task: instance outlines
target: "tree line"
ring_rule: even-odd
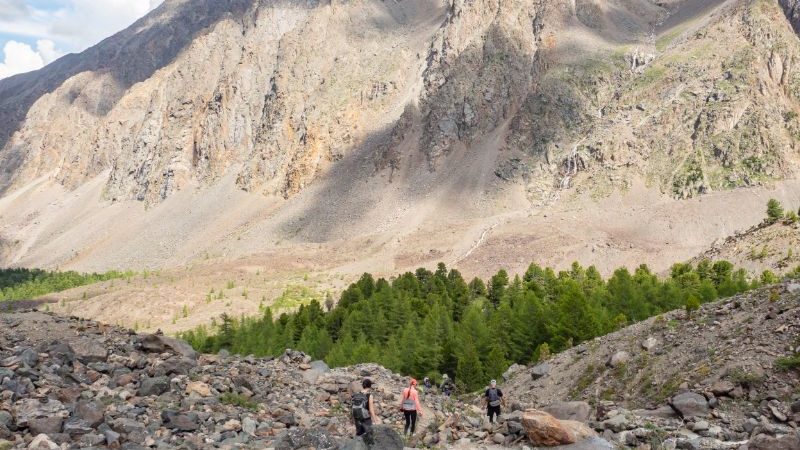
[[[261,316],[236,318],[225,314],[210,327],[202,326],[180,335],[201,352],[215,352],[224,349],[237,354],[278,355],[288,348],[299,349],[335,367],[375,361],[395,372],[438,380],[443,373],[453,376],[461,389],[470,391],[485,385],[487,379],[499,377],[511,363],[530,364],[585,341],[664,312],[681,308],[694,309],[696,305],[750,290],[764,283],[774,282],[777,278],[768,272],[755,279],[726,261],[703,261],[694,266],[688,263],[674,264],[668,277],[658,277],[644,264],[631,273],[626,267],[616,270],[610,278],[604,279],[595,267],[585,268],[575,262],[568,271],[557,271],[532,264],[522,277],[510,278],[506,270],[500,270],[486,282],[477,277],[468,283],[458,271],[441,264],[432,272],[423,268],[387,280],[366,274],[343,291],[335,307],[324,308],[317,300],[276,318],[268,307]]]
[[[99,274],[95,273],[86,274],[72,271],[66,272],[55,272],[36,269],[9,268],[0,270],[0,301],[23,300],[32,299],[40,296],[102,281],[132,276],[132,272],[125,272],[111,271]]]

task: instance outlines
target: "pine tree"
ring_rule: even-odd
[[[767,206],[767,217],[770,222],[776,222],[784,217],[784,210],[782,206],[779,201],[773,198],[768,201]]]

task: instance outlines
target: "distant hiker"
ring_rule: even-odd
[[[417,416],[421,418],[423,414],[419,399],[418,393],[416,389],[417,381],[412,378],[409,387],[404,389],[402,393],[400,408],[404,415],[405,421],[404,434],[407,435],[410,433],[412,436],[415,432]]]
[[[362,382],[362,390],[352,395],[352,413],[356,428],[356,436],[360,436],[368,432],[373,424],[380,424],[380,420],[375,411],[374,403],[372,393],[372,381],[366,377]]]
[[[454,387],[455,387],[452,381],[448,376],[449,375],[445,374],[443,376],[443,380],[440,387],[440,391],[446,396],[449,397],[452,393],[454,391]]]
[[[501,405],[505,407],[505,400],[503,396],[503,392],[497,386],[496,380],[491,380],[489,388],[486,391],[483,401],[487,407],[487,414],[489,418],[489,424],[494,423],[494,419],[496,416],[498,419],[501,412]]]
[[[432,386],[433,388],[431,381],[429,377],[425,377],[424,379],[423,386],[424,386],[423,391],[425,395],[426,395],[432,392]]]

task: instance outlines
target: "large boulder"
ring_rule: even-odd
[[[549,374],[551,369],[551,365],[547,362],[543,362],[531,368],[531,376],[533,380],[539,379]]]
[[[330,370],[329,366],[323,361],[314,361],[309,364],[310,368],[303,372],[303,377],[306,382],[310,383],[315,384],[320,377],[324,374],[329,372]]]
[[[764,434],[760,434],[751,439],[748,445],[748,450],[796,450],[800,449],[800,432],[796,431],[786,435],[774,437]]]
[[[142,349],[147,352],[154,353],[162,353],[168,350],[170,350],[186,358],[193,359],[197,359],[198,354],[187,342],[177,339],[168,337],[161,335],[152,334],[141,337],[140,344]]]
[[[390,427],[378,425],[372,427],[366,434],[350,441],[341,447],[341,450],[404,450],[404,442],[399,433]]]
[[[710,410],[706,397],[700,394],[692,392],[685,392],[675,395],[672,399],[670,403],[673,408],[684,418],[697,417],[708,417]]]
[[[557,402],[542,409],[559,420],[572,420],[582,422],[588,422],[591,414],[591,408],[588,403],[581,401],[574,401],[570,402]]]
[[[16,425],[19,427],[27,427],[31,420],[44,418],[55,417],[64,418],[68,416],[68,412],[63,404],[57,400],[51,399],[45,399],[45,401],[41,401],[37,399],[25,399],[15,406],[14,415],[16,419]]]
[[[553,446],[571,444],[578,442],[591,437],[596,437],[596,433],[583,423],[569,420],[560,420],[543,411],[535,410],[527,410],[523,412],[522,420],[522,424],[526,434],[531,442],[535,445],[540,446]]]
[[[102,362],[106,360],[108,353],[106,346],[97,340],[87,337],[79,337],[69,342],[69,345],[73,351],[77,359],[84,364],[88,364],[94,362]]]
[[[339,449],[339,445],[331,434],[327,430],[321,429],[314,429],[294,428],[283,433],[278,438],[273,446],[275,450],[296,450],[305,449],[328,450],[334,450]]]

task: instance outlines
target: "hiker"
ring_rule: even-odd
[[[486,391],[483,401],[487,407],[487,416],[488,414],[490,424],[494,423],[494,418],[497,417],[498,419],[501,412],[501,405],[505,407],[505,401],[502,390],[497,387],[497,383],[494,379],[490,381],[490,386]]]
[[[432,386],[433,388],[431,381],[429,377],[425,377],[424,379],[423,386],[423,393],[426,395],[432,393]]]
[[[421,418],[423,414],[419,399],[418,393],[416,389],[417,384],[417,380],[412,378],[409,387],[405,388],[402,393],[400,408],[404,415],[405,420],[404,435],[415,434],[416,423],[418,415]]]
[[[362,390],[352,395],[352,413],[356,428],[356,436],[360,436],[365,434],[369,431],[373,424],[380,424],[380,420],[375,411],[374,403],[372,393],[372,382],[369,378],[365,378],[362,382]]]
[[[445,396],[450,397],[450,396],[454,389],[454,385],[452,381],[447,374],[443,374],[443,380],[440,387],[440,390]]]

